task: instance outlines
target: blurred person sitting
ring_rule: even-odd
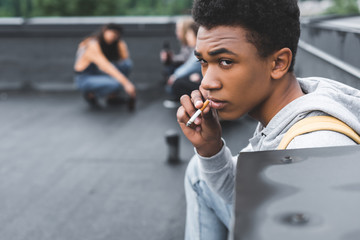
[[[193,90],[197,90],[200,86],[202,77],[201,70],[201,65],[200,63],[194,54],[191,54],[185,62],[175,70],[173,74],[168,78],[166,87],[167,91],[171,96],[170,99],[164,101],[164,106],[168,108],[173,108],[179,106],[179,100],[182,95],[187,94],[189,95]],[[196,45],[196,40],[197,36],[198,26],[194,21],[188,27],[185,34],[185,37],[189,47],[191,47],[191,52],[193,52]]]
[[[163,70],[163,75],[166,82],[170,75],[174,73],[175,69],[185,62],[189,57],[192,53],[192,48],[188,44],[185,36],[186,32],[190,24],[194,22],[191,17],[184,17],[179,19],[176,23],[176,36],[180,43],[181,44],[179,52],[176,54],[171,50],[169,42],[165,41],[163,48],[160,53],[160,59],[164,67]]]
[[[78,47],[74,66],[75,76],[75,81],[78,88],[83,94],[86,101],[92,106],[98,106],[98,100],[105,97],[107,105],[113,105],[120,102],[119,93],[124,89],[128,97],[128,104],[129,110],[133,110],[136,96],[136,91],[135,87],[128,77],[132,68],[132,62],[129,56],[127,45],[122,38],[122,26],[111,23],[103,26],[99,34],[88,37],[81,42]]]

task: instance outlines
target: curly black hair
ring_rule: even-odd
[[[193,18],[199,25],[208,29],[219,26],[238,26],[242,27],[248,31],[247,40],[257,48],[258,52],[261,57],[266,57],[278,50],[285,47],[289,48],[293,54],[292,62],[288,71],[293,71],[298,42],[300,35],[300,12],[298,7],[297,0],[194,0],[192,11]]]

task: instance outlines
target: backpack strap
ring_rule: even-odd
[[[297,136],[307,133],[316,131],[325,130],[333,131],[341,133],[347,136],[360,145],[360,136],[351,128],[343,122],[331,116],[315,116],[313,117],[309,117],[301,120],[296,123],[286,132],[279,145],[277,149],[286,149],[289,143]]]

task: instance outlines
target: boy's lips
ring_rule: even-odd
[[[228,102],[220,100],[213,98],[207,98],[210,100],[210,104],[211,108],[218,110],[219,110],[225,107],[227,103]]]

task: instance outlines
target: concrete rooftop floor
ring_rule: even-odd
[[[83,240],[114,239],[179,240],[184,238],[185,210],[185,199],[183,187],[183,178],[187,163],[193,154],[192,146],[181,133],[176,121],[176,109],[165,109],[162,104],[164,97],[161,90],[154,88],[139,92],[136,111],[130,114],[124,106],[94,110],[90,109],[77,92],[42,92],[0,91],[0,131],[2,138],[0,146],[0,239],[13,240]],[[234,155],[245,146],[254,129],[256,123],[247,116],[239,120],[231,122],[223,122],[223,135]],[[180,132],[180,164],[167,164],[168,149],[164,137],[169,128]]]

